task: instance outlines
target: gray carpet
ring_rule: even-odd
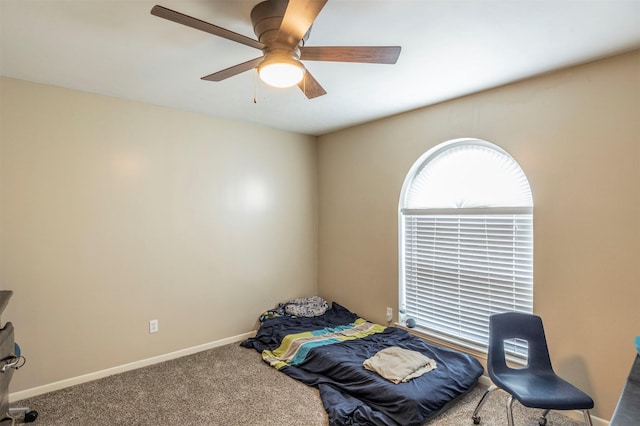
[[[28,406],[40,414],[33,426],[43,426],[186,425],[192,426],[209,425],[255,425],[302,426],[327,425],[327,417],[316,389],[300,383],[264,363],[256,351],[231,344],[199,353],[16,402],[12,406]],[[449,426],[472,425],[470,417],[486,387],[479,385],[445,413],[424,424]],[[490,396],[481,413],[482,425],[506,425],[505,394],[498,390]],[[516,426],[536,425],[540,411],[527,409],[515,403]],[[580,424],[556,413],[550,413],[548,425],[571,426]]]

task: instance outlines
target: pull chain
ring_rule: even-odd
[[[257,104],[257,77],[258,73],[257,68],[255,68],[253,85],[254,87],[254,92],[253,103],[256,104]]]

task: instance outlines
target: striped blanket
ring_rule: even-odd
[[[374,334],[383,332],[387,327],[369,322],[361,318],[359,318],[352,323],[336,327],[291,334],[284,337],[280,346],[273,350],[264,350],[262,353],[262,359],[278,370],[286,366],[294,366],[299,365],[304,362],[310,350],[317,347],[333,344],[365,337]]]

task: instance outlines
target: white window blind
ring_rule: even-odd
[[[527,179],[520,167],[511,156],[496,146],[480,140],[458,140],[440,146],[429,152],[417,162],[405,181],[400,204],[400,302],[401,320],[414,319],[419,329],[460,345],[482,350],[487,348],[489,316],[494,313],[510,311],[533,312],[533,247],[532,198]],[[515,341],[508,349],[511,354],[519,357],[526,355],[526,347]]]

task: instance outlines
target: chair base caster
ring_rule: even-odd
[[[10,421],[14,421],[18,419],[22,418],[23,423],[30,423],[35,421],[38,417],[38,411],[32,410],[28,407],[19,407],[17,408],[9,408],[6,419]]]
[[[24,417],[24,421],[25,423],[29,423],[33,422],[37,419],[38,415],[38,412],[34,410],[33,410],[25,413]]]

